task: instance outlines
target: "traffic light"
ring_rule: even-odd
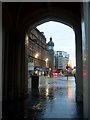
[[[70,68],[70,67],[67,63],[66,69]]]

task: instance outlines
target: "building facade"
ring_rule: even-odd
[[[67,65],[69,61],[69,54],[67,52],[61,51],[55,51],[54,54],[54,65],[55,69],[61,70],[65,70]]]
[[[28,52],[27,50],[28,54],[28,69],[30,73],[34,73],[32,72],[37,71],[39,75],[40,74],[43,74],[41,73],[47,70],[45,69],[49,69],[49,53],[47,49],[46,48],[46,39],[43,33],[44,32],[41,32],[36,28],[34,29],[31,31],[30,31],[29,35],[29,39]]]
[[[52,41],[52,37],[50,37],[50,41],[46,44],[48,45],[46,46],[49,53],[49,66],[53,71],[54,65],[54,42]]]

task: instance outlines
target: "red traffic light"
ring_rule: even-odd
[[[70,68],[70,67],[67,63],[66,69]]]

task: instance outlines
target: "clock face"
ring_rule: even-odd
[[[50,47],[49,45],[49,49],[52,49],[51,45]]]
[[[53,50],[53,46],[49,46],[49,50]]]

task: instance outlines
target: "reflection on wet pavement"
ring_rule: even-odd
[[[21,101],[16,103],[16,102],[11,104],[11,103],[7,105],[8,111],[3,110],[5,114],[3,117],[4,119],[6,114],[7,117],[11,117],[12,116],[9,116],[10,111],[13,116],[12,117],[13,119],[13,117],[17,119],[22,118],[30,120],[40,120],[41,117],[43,120],[46,118],[82,118],[83,116],[82,103],[76,103],[75,98],[75,82],[73,77],[71,77],[67,80],[64,76],[63,78],[40,78],[39,85],[39,89],[37,90],[29,90],[29,97],[25,100],[22,103]],[[5,104],[4,105],[6,108]],[[11,106],[12,104],[12,108]],[[18,109],[18,113],[17,111]]]

